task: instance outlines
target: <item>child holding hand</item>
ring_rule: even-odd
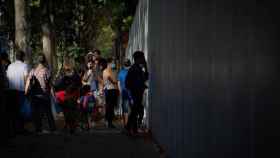
[[[79,105],[80,109],[81,123],[81,128],[84,129],[89,130],[91,127],[91,118],[95,104],[96,102],[93,94],[90,89],[90,86],[88,85],[84,85],[82,89],[82,95],[79,100],[78,102],[80,106]]]

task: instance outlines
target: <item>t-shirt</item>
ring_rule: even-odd
[[[128,69],[122,68],[124,69],[121,69],[118,75],[118,81],[120,81],[121,90],[123,91],[126,90],[125,84],[125,80],[128,72]]]
[[[134,92],[144,92],[144,91],[147,87],[145,82],[148,80],[148,72],[143,71],[143,70],[139,65],[135,64],[128,70],[127,76],[125,82],[126,87],[131,93]]]
[[[28,75],[28,65],[24,63],[21,61],[18,60],[8,66],[7,73],[7,77],[9,84],[9,88],[14,90],[23,91],[25,90],[25,77],[29,76]]]

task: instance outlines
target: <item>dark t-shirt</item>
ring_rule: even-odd
[[[144,91],[147,87],[145,83],[148,79],[148,72],[144,72],[140,66],[136,64],[134,64],[128,71],[127,76],[125,81],[125,85],[127,89],[133,93],[134,92],[144,92]]]

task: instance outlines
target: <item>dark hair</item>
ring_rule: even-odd
[[[107,63],[112,63],[113,61],[114,60],[110,57],[108,58],[107,59]]]
[[[99,58],[99,65],[103,68],[101,69],[102,71],[105,70],[107,67],[107,61],[105,59],[101,58],[100,60]]]
[[[96,54],[101,55],[101,51],[97,49],[96,49],[92,51],[94,52],[92,53],[98,53]]]
[[[16,56],[15,54],[17,60],[19,60],[23,61],[25,56],[25,53],[22,51],[20,50],[16,52]]]
[[[6,53],[0,53],[0,57],[3,61],[4,60],[8,61],[9,59],[8,54]]]
[[[39,54],[37,58],[37,62],[41,64],[46,64],[47,63],[45,55],[41,53],[42,54]]]
[[[144,53],[141,51],[138,51],[134,52],[133,56],[134,60],[141,59],[145,57]]]
[[[82,95],[84,95],[89,92],[90,92],[91,88],[90,85],[84,85],[82,88]]]

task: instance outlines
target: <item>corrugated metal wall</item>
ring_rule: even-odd
[[[140,0],[138,5],[137,8],[132,26],[130,30],[128,46],[126,50],[126,57],[131,59],[131,61],[133,61],[132,56],[133,52],[137,51],[138,50],[143,51],[145,54],[146,59],[149,60],[148,55],[149,52],[148,47],[148,42],[149,12],[149,0]],[[143,105],[145,105],[144,116],[144,125],[149,128],[149,118],[150,114],[148,109],[150,108],[149,105],[149,90],[145,91],[144,97],[144,101]],[[146,84],[149,85],[149,83]]]
[[[279,125],[279,108],[280,102],[278,98],[279,85],[278,44],[278,21],[276,5],[262,2],[234,0],[224,1],[220,0],[212,1],[190,0],[149,0],[148,33],[147,40],[140,30],[146,28],[144,24],[132,26],[133,33],[129,34],[132,41],[138,33],[142,34],[140,41],[143,40],[148,41],[147,48],[148,58],[151,75],[150,80],[150,127],[160,143],[167,145],[169,156],[173,158],[196,158],[201,157],[230,158],[243,157],[250,158],[257,157],[258,152],[265,149],[273,139],[279,137],[277,125]],[[135,20],[142,16],[147,13],[137,13]],[[265,154],[272,152],[274,148],[270,148]],[[144,0],[139,5],[148,2]]]

